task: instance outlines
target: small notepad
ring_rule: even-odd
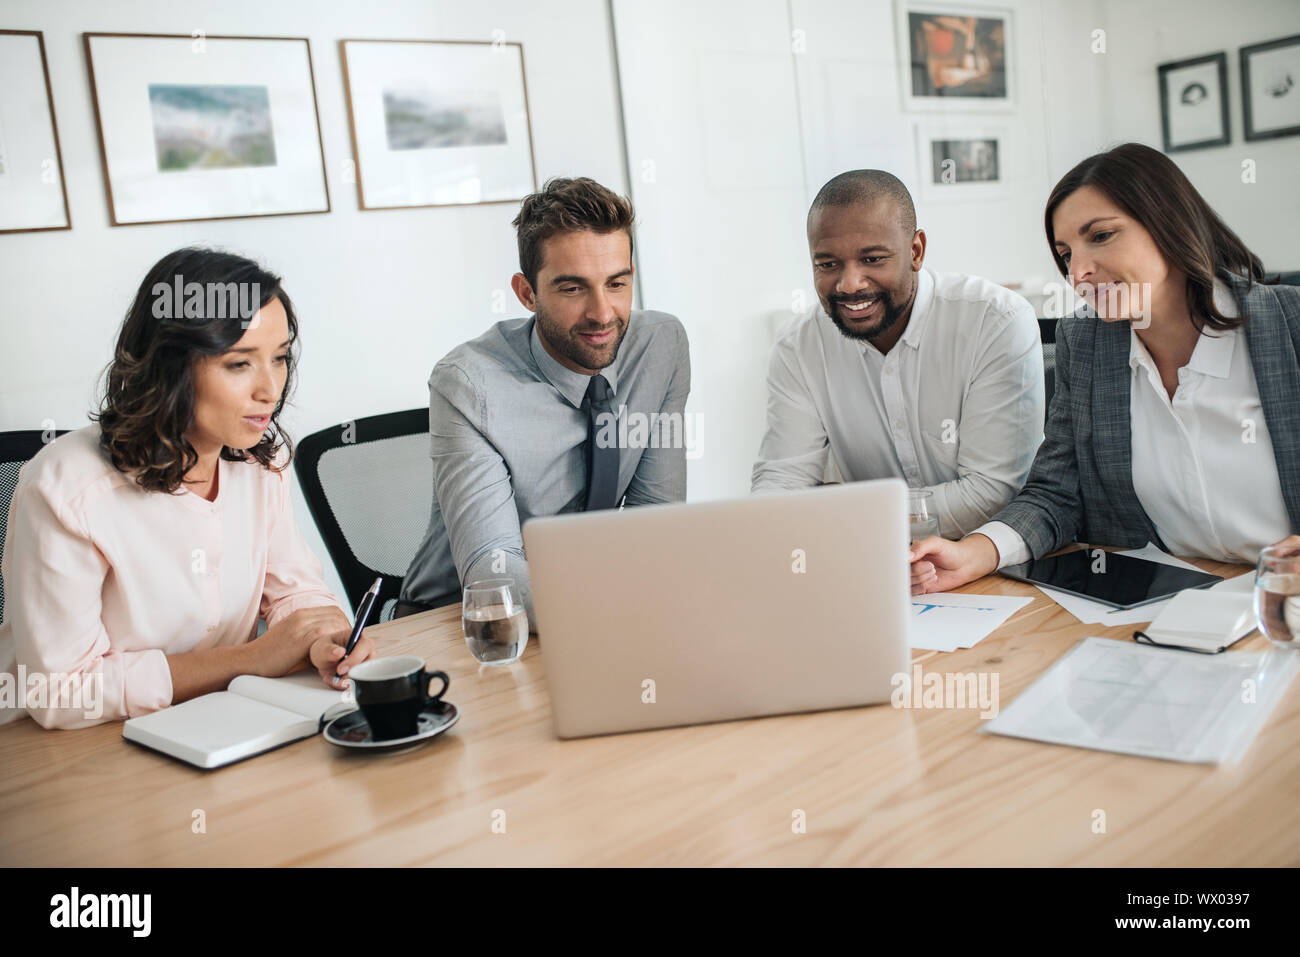
[[[1222,651],[1254,630],[1256,625],[1252,593],[1217,591],[1186,590],[1177,594],[1141,634],[1153,644],[1213,653]]]
[[[357,708],[351,688],[342,693],[326,687],[315,669],[275,679],[247,675],[234,678],[226,691],[209,694],[124,722],[122,737],[204,769],[223,766],[318,733],[329,719]]]

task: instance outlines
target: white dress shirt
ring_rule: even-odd
[[[1207,331],[1201,336],[1187,365],[1178,371],[1178,385],[1171,401],[1153,359],[1135,331],[1131,330],[1131,448],[1133,483],[1138,500],[1172,554],[1255,563],[1260,549],[1284,537],[1290,527],[1273,450],[1244,333],[1235,329],[1224,332]],[[1029,560],[1031,553],[1018,533],[1005,523],[993,522],[979,529],[999,547],[999,568]],[[1215,281],[1214,299],[1223,316],[1237,316],[1236,304],[1225,284]]]
[[[870,341],[846,338],[819,305],[775,345],[770,364],[767,428],[753,472],[753,491],[810,487],[823,481],[828,451],[845,482],[899,476],[912,488],[930,489],[943,536],[955,539],[977,527],[1002,508],[1022,486],[1044,433],[1044,364],[1035,312],[1025,299],[985,279],[959,274],[937,274],[922,268],[906,331],[884,356]]]

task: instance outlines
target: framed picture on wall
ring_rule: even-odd
[[[501,42],[344,39],[340,46],[360,208],[366,210],[517,202],[537,188],[521,42]]]
[[[1224,145],[1230,143],[1230,132],[1226,80],[1227,72],[1225,52],[1158,65],[1157,70],[1160,96],[1163,151],[1167,153]]]
[[[1011,111],[1015,105],[1016,58],[1013,42],[1013,15],[1009,9],[960,6],[916,0],[895,0],[899,48],[900,84],[904,109],[943,112]]]
[[[71,229],[60,149],[42,33],[38,31],[0,30],[0,233]]]
[[[1010,152],[1007,128],[1003,125],[932,123],[917,123],[915,131],[921,199],[925,203],[979,201],[1005,198],[1008,184],[1013,177],[1014,160]]]
[[[85,33],[84,40],[112,226],[326,212],[330,209],[309,44],[305,38],[281,38]]]
[[[1300,134],[1300,34],[1241,48],[1239,52],[1243,104],[1244,136],[1248,142]]]

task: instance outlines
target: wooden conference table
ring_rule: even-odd
[[[418,750],[379,756],[345,752],[317,736],[224,769],[203,772],[124,742],[118,723],[73,731],[46,731],[27,719],[0,729],[0,865],[1085,865],[1297,865],[1300,861],[1300,692],[1292,687],[1244,758],[1234,767],[1194,766],[978,734],[978,710],[895,709],[887,705],[567,741],[553,738],[542,651],[535,639],[515,666],[480,671],[464,644],[456,605],[367,629],[383,653],[417,653],[452,676],[449,699],[464,713],[456,727]],[[1092,633],[1128,639],[1133,629],[1082,624],[1031,587],[993,576],[962,588],[967,592],[1034,596],[1034,601],[974,648],[950,653],[913,652],[926,672],[998,670],[1004,707],[1076,641]],[[1208,571],[1231,576],[1247,568],[1198,561]],[[1094,810],[1105,811],[1106,833],[1093,833]],[[805,834],[791,827],[797,809],[806,815]],[[203,811],[205,833],[194,833],[195,811]],[[1238,647],[1267,647],[1258,634]]]

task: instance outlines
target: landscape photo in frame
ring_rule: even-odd
[[[309,42],[303,38],[281,38],[85,33],[83,39],[94,105],[111,226],[328,212],[330,208]]]
[[[522,44],[466,41],[379,40],[340,40],[349,123],[355,163],[359,207],[364,210],[517,202],[537,188],[526,87]]]

